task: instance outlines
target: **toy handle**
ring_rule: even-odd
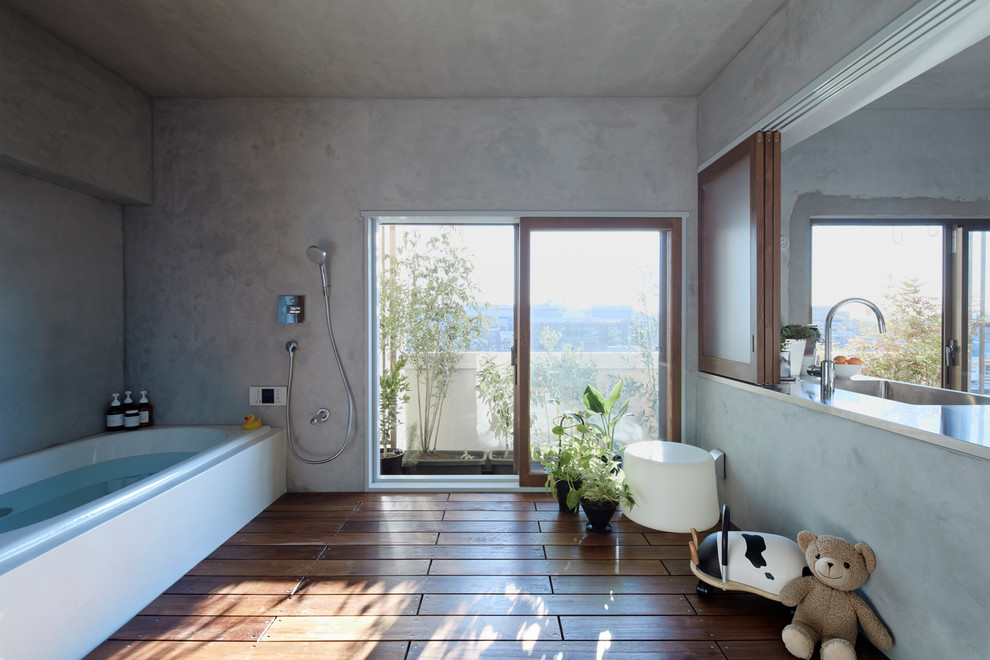
[[[729,508],[727,504],[722,508],[722,525],[721,542],[722,546],[721,559],[722,568],[721,573],[723,585],[728,582],[728,537],[730,524],[729,521]]]

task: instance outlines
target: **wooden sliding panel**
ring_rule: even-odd
[[[763,222],[758,223],[758,243],[761,247],[762,281],[759,289],[764,320],[763,329],[763,360],[769,376],[761,382],[780,383],[781,257],[780,181],[781,177],[780,132],[765,132],[763,142],[764,153],[763,198]]]
[[[524,218],[520,220],[517,334],[516,448],[521,486],[539,486],[546,481],[542,466],[529,460],[533,446],[554,440],[548,431],[558,414],[580,408],[580,394],[588,383],[601,390],[613,387],[617,377],[623,378],[622,400],[633,399],[629,410],[639,412],[623,425],[642,423],[641,437],[680,442],[681,376],[681,220],[677,218]],[[641,260],[650,266],[641,279],[629,275],[631,265]],[[608,317],[606,324],[597,318],[582,329],[580,323],[565,320],[582,315]],[[559,292],[553,305],[545,304],[548,286]],[[562,329],[577,327],[572,336]],[[534,288],[539,289],[539,299],[534,301]]]
[[[745,140],[699,174],[699,370],[757,384],[779,382],[780,282],[780,134],[760,132]]]

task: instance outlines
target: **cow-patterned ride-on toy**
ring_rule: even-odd
[[[690,569],[699,580],[696,589],[699,596],[711,596],[713,587],[728,591],[742,591],[756,594],[780,602],[780,590],[793,579],[801,577],[807,569],[804,553],[795,541],[778,535],[747,531],[730,531],[729,509],[727,505],[722,508],[722,530],[711,534],[699,543],[696,529],[691,529],[692,540],[688,542],[691,553]]]

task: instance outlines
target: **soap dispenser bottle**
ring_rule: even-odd
[[[153,425],[153,406],[150,402],[147,396],[147,391],[141,391],[141,397],[138,403],[138,407],[140,423],[140,427],[147,427]]]
[[[112,401],[106,411],[106,431],[121,431],[124,427],[124,412],[119,399],[119,393],[112,393]]]
[[[123,423],[125,430],[132,430],[139,427],[140,423],[140,414],[137,406],[133,401],[131,397],[131,391],[125,391],[125,399],[123,403],[124,414]]]

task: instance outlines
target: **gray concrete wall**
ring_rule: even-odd
[[[123,244],[121,206],[6,170],[0,172],[0,336],[0,460],[102,431],[110,393],[123,388]]]
[[[7,167],[89,194],[124,203],[147,203],[151,201],[151,103],[147,95],[5,5],[0,4],[0,128],[0,163]]]
[[[698,139],[699,162],[703,162],[744,135],[753,125],[914,5],[930,4],[932,0],[888,0],[868,2],[861,0],[790,0],[760,30],[699,96]]]
[[[150,387],[161,423],[237,422],[245,413],[259,413],[266,423],[283,426],[283,408],[248,408],[248,386],[285,384],[287,368],[286,340],[294,338],[300,342],[294,379],[293,422],[301,450],[315,456],[334,450],[343,437],[346,406],[327,340],[317,267],[304,257],[307,245],[330,245],[333,329],[358,403],[357,441],[335,463],[317,468],[292,462],[288,481],[292,490],[358,490],[363,488],[364,444],[368,436],[365,222],[359,214],[365,210],[422,211],[575,210],[695,211],[695,103],[693,99],[507,100],[240,100],[218,101],[160,100],[155,102],[155,204],[125,209],[125,268],[127,276],[127,377]],[[275,310],[277,294],[305,294],[308,320],[300,326],[278,325]],[[307,423],[319,405],[330,406],[334,419],[318,428]]]
[[[864,589],[893,632],[897,645],[887,654],[892,658],[980,657],[988,641],[979,618],[990,603],[982,585],[990,582],[986,568],[971,560],[972,549],[989,547],[990,531],[972,504],[987,497],[989,462],[782,401],[742,387],[700,377],[696,394],[698,443],[707,448],[718,447],[727,453],[729,469],[723,492],[738,525],[793,536],[803,528],[869,543],[877,553],[879,568]],[[782,154],[782,217],[789,248],[782,251],[782,315],[785,322],[810,321],[810,216],[990,217],[987,183],[990,179],[990,115],[986,111],[863,109]],[[951,567],[973,567],[961,572]]]
[[[990,497],[990,462],[917,440],[795,405],[753,388],[705,377],[698,378],[698,441],[705,449],[721,448],[727,455],[727,473],[722,496],[731,506],[733,522],[742,528],[761,530],[794,538],[802,528],[867,543],[876,552],[878,567],[862,590],[892,632],[896,645],[886,654],[893,659],[983,658],[990,643],[984,616],[990,608],[990,569],[984,560],[990,539],[984,504]]]
[[[782,231],[790,246],[782,251],[782,317],[785,322],[810,322],[810,218],[814,216],[863,217],[875,216],[990,218],[990,111],[931,109],[923,110],[863,108],[785,152],[782,159]]]
[[[987,461],[773,398],[760,390],[701,376],[696,380],[696,442],[707,449],[717,447],[726,452],[728,471],[722,494],[739,526],[794,536],[803,528],[869,543],[877,553],[879,567],[864,589],[896,639],[890,658],[983,657],[989,641],[981,616],[990,606],[984,584],[990,582],[987,568],[974,559],[990,544],[990,531],[975,505],[988,497]],[[840,135],[824,131],[783,154],[782,216],[791,247],[783,252],[783,321],[806,321],[810,310],[807,218],[812,215],[899,214],[976,215],[987,212],[986,115],[954,115],[949,121],[906,111],[897,117],[862,111],[843,121],[852,129]],[[720,151],[760,119],[916,3],[908,0],[872,4],[842,0],[821,2],[791,0],[699,97],[699,163]],[[902,140],[908,131],[921,139]]]

